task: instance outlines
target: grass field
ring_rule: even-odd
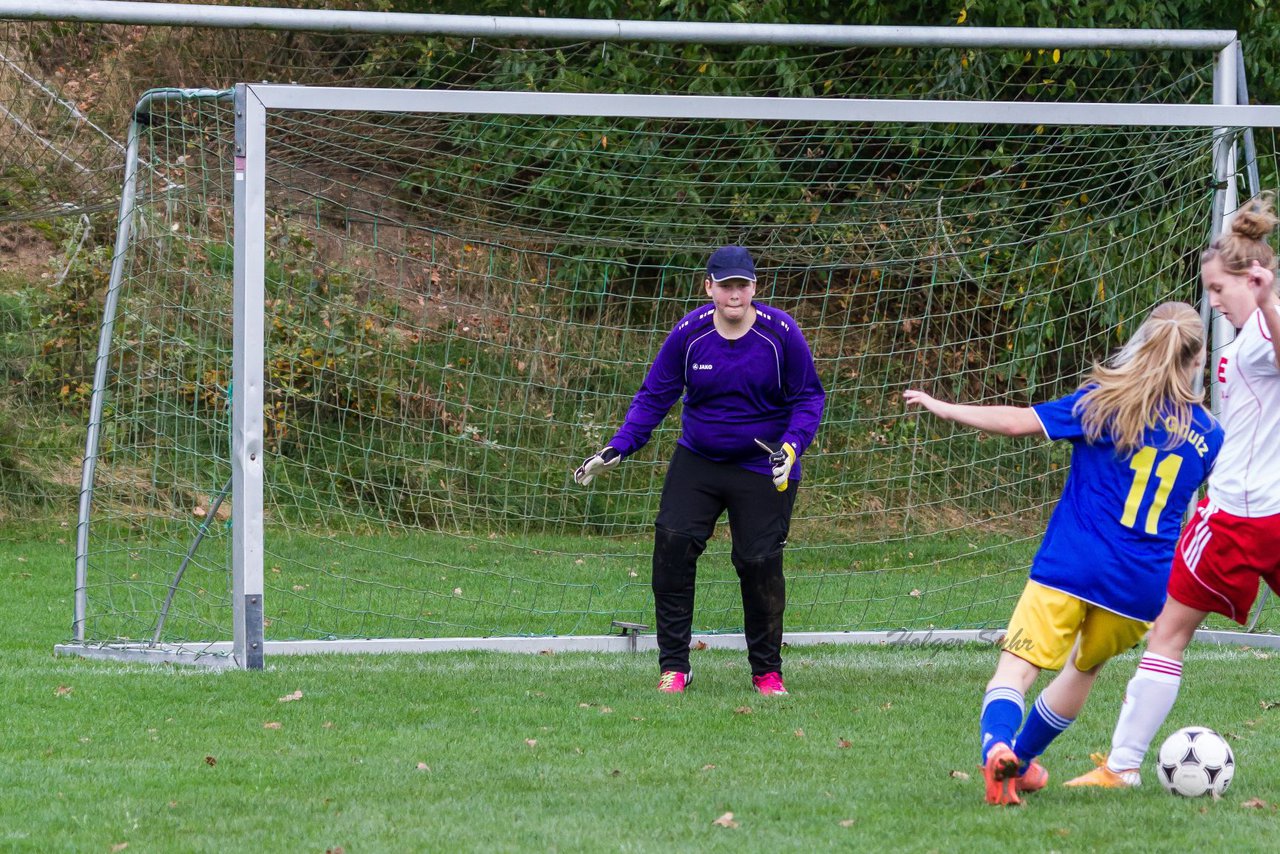
[[[9,690],[0,741],[0,850],[29,851],[653,851],[947,851],[1004,848],[1032,851],[1273,850],[1280,823],[1280,656],[1237,648],[1195,647],[1188,660],[1187,685],[1166,729],[1202,723],[1230,735],[1239,766],[1233,786],[1221,802],[1176,800],[1157,786],[1149,769],[1144,789],[1118,793],[1076,792],[1056,784],[1090,767],[1089,752],[1105,748],[1133,653],[1102,674],[1093,703],[1044,758],[1054,780],[1021,810],[983,805],[976,744],[976,709],[995,657],[989,648],[797,648],[786,654],[791,697],[767,700],[751,693],[743,654],[716,650],[694,652],[695,683],[683,698],[655,694],[656,664],[650,655],[513,656],[493,653],[276,659],[262,673],[213,672],[55,658],[50,648],[70,634],[73,530],[65,527],[0,528],[0,558],[8,591],[0,600],[0,679]]]
[[[315,534],[276,527],[267,533],[264,566],[268,640],[368,637],[426,637],[611,633],[611,621],[652,623],[650,590],[651,536],[614,537],[551,535],[514,537],[445,535],[420,532]],[[1022,587],[1038,538],[991,534],[943,534],[884,542],[861,542],[842,531],[822,539],[806,538],[787,551],[787,628],[792,631],[896,630],[903,627],[980,628],[1003,625]],[[148,537],[127,531],[104,547],[94,541],[89,571],[88,639],[149,638],[191,533],[167,528]],[[221,526],[204,541],[180,585],[162,635],[166,641],[207,641],[230,637],[227,571],[230,532]],[[723,526],[698,566],[699,587],[694,630],[741,632],[741,595]]]

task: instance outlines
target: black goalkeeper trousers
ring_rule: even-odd
[[[678,445],[667,472],[656,523],[652,581],[661,671],[688,672],[697,562],[722,513],[727,510],[732,540],[731,559],[740,580],[743,609],[743,624],[752,675],[780,672],[785,588],[782,559],[798,485],[793,481],[785,492],[777,492],[770,477],[734,465],[711,462]]]

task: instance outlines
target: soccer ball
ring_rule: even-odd
[[[1191,726],[1176,731],[1165,740],[1158,753],[1157,771],[1160,782],[1169,791],[1180,796],[1195,797],[1210,794],[1217,797],[1226,791],[1233,777],[1235,768],[1233,752],[1225,739],[1216,732],[1205,727]]]

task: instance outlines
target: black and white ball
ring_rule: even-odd
[[[1159,750],[1157,761],[1157,772],[1161,783],[1169,791],[1180,796],[1195,797],[1206,795],[1220,796],[1227,790],[1234,774],[1235,766],[1233,752],[1225,739],[1216,732],[1205,727],[1191,726],[1178,730],[1166,739]]]

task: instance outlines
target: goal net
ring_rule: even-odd
[[[1066,471],[1066,448],[983,436],[903,412],[901,391],[914,386],[968,402],[1028,403],[1068,392],[1160,301],[1198,301],[1197,254],[1211,230],[1215,134],[1195,108],[1019,106],[866,102],[864,106],[786,100],[431,93],[246,86],[245,103],[268,104],[260,163],[260,241],[241,244],[261,269],[260,446],[262,514],[245,518],[229,493],[236,426],[253,428],[258,411],[235,413],[234,349],[234,307],[251,296],[233,294],[235,185],[254,182],[254,136],[237,133],[230,93],[156,96],[140,122],[132,230],[111,325],[83,584],[83,643],[222,654],[233,633],[233,569],[260,562],[263,637],[279,649],[393,649],[477,643],[533,649],[616,633],[615,622],[651,624],[648,555],[663,473],[678,433],[678,405],[646,448],[585,490],[572,484],[572,469],[611,436],[671,324],[699,303],[706,254],[731,241],[751,247],[762,275],[756,300],[788,311],[803,326],[829,397],[822,427],[807,457],[787,557],[788,633],[995,631],[1007,617]],[[695,629],[706,644],[741,630],[740,598],[721,530],[700,562]]]

